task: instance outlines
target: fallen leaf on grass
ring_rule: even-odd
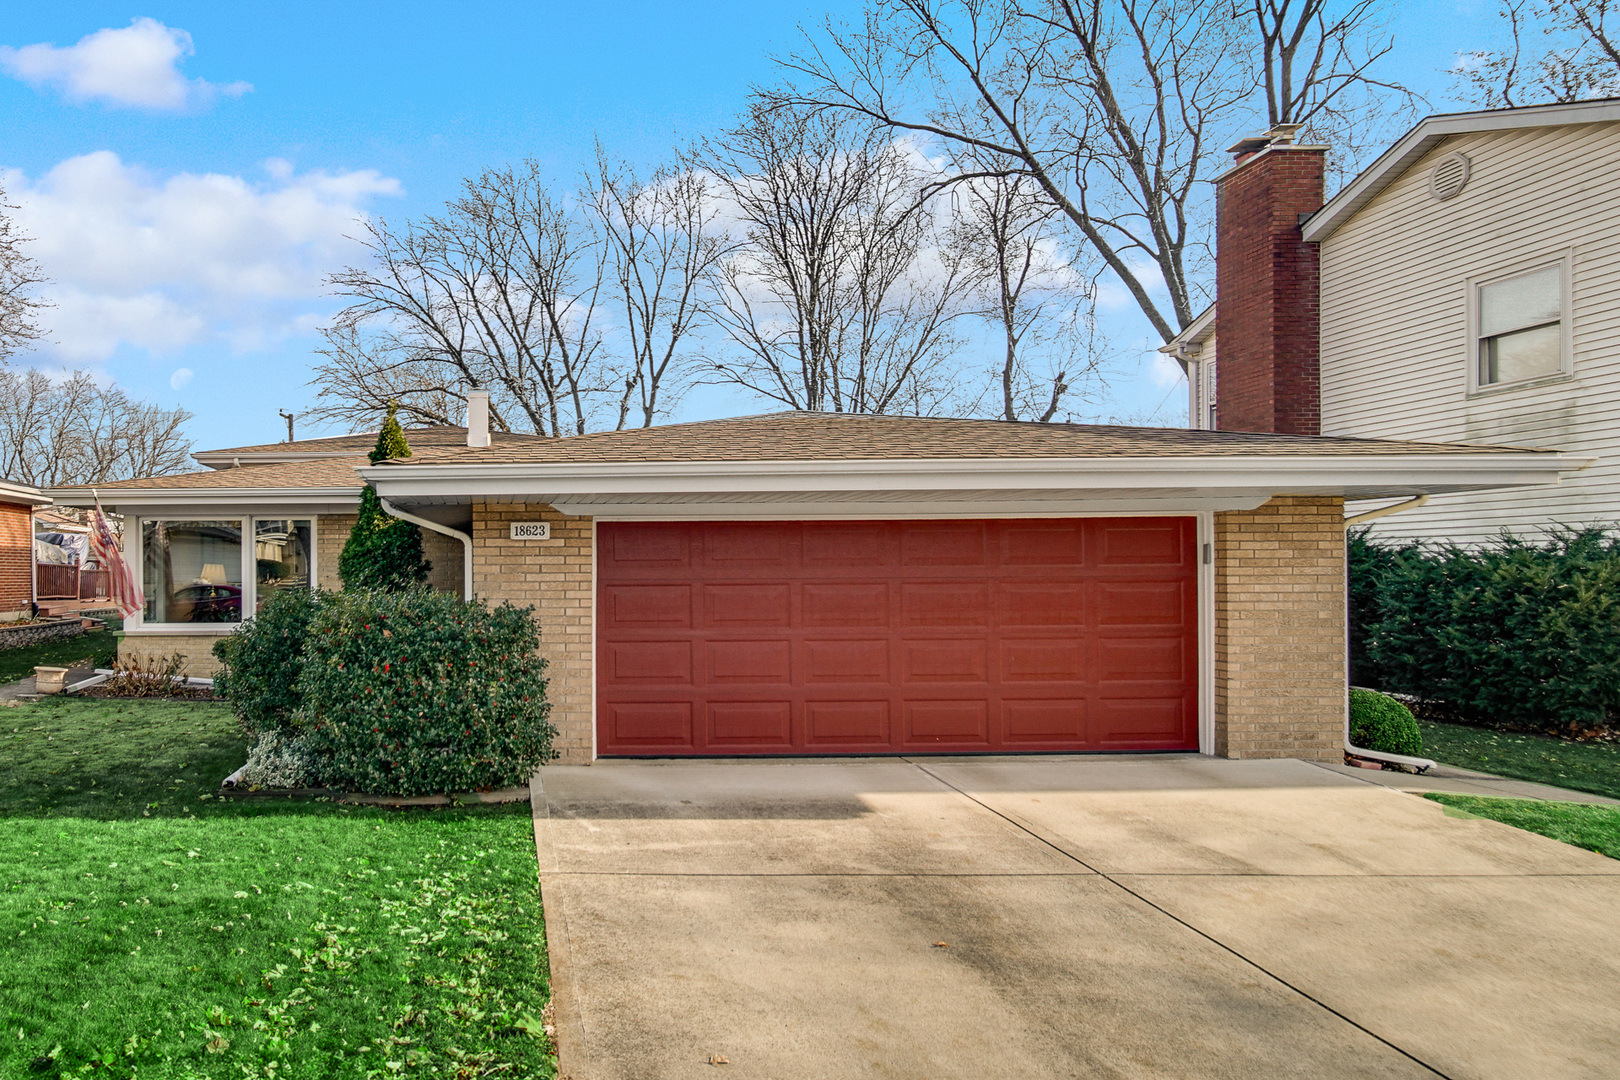
[[[729,1059],[723,1055],[719,1054],[711,1054],[708,1059],[708,1064],[715,1066],[729,1064]]]
[[[937,941],[932,944],[932,948],[950,948],[949,942],[942,941]]]

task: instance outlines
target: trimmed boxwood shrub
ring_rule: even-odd
[[[303,653],[303,668],[297,680],[305,747],[317,757],[322,781],[332,787],[365,793],[408,796],[492,789],[526,783],[540,764],[554,756],[546,695],[545,661],[537,654],[539,639],[530,611],[503,604],[499,609],[421,588],[398,592],[364,591],[335,594],[315,609]]]
[[[215,677],[215,690],[231,704],[250,734],[276,733],[291,737],[299,727],[297,711],[302,699],[295,683],[303,667],[303,649],[314,614],[329,598],[329,594],[304,590],[278,590],[253,617],[245,621],[234,633],[217,641],[212,651],[225,667]]]
[[[1353,688],[1349,691],[1350,733],[1352,745],[1365,749],[1410,756],[1420,755],[1423,748],[1421,732],[1410,710],[1398,701],[1384,694],[1361,688]]]
[[[1482,549],[1379,546],[1353,535],[1350,550],[1352,637],[1356,681],[1443,704],[1459,719],[1548,728],[1620,722],[1620,538],[1597,529],[1559,531],[1538,544],[1507,535]]]

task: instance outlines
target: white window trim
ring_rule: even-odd
[[[1496,395],[1570,380],[1574,378],[1572,301],[1573,283],[1573,250],[1567,249],[1559,253],[1514,265],[1502,271],[1469,278],[1467,282],[1467,338],[1465,348],[1466,359],[1467,397]],[[1482,383],[1480,291],[1486,286],[1557,266],[1560,273],[1560,366],[1558,371],[1527,379],[1497,383]]]
[[[144,617],[144,609],[138,610],[126,622],[124,632],[157,635],[222,636],[234,632],[257,608],[257,576],[251,558],[255,525],[262,520],[309,520],[311,524],[310,565],[311,588],[317,588],[319,580],[319,550],[318,535],[320,515],[299,511],[275,514],[251,515],[221,514],[208,518],[204,509],[195,514],[188,516],[172,513],[133,518],[132,541],[133,554],[126,552],[133,579],[144,596],[146,590],[144,578],[144,525],[146,521],[233,520],[242,522],[243,540],[241,547],[242,606],[244,620],[233,623],[147,623]]]

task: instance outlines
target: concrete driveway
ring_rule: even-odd
[[[544,769],[534,801],[563,1074],[572,1080],[1069,1077],[1392,1077],[1609,1078],[1620,1074],[1620,863],[1490,821],[1447,817],[1436,803],[1299,762],[1168,757],[613,763]]]

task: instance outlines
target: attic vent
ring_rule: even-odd
[[[1470,178],[1471,166],[1470,160],[1465,154],[1458,152],[1441,159],[1433,168],[1430,179],[1430,190],[1434,198],[1441,201],[1450,199],[1461,193]]]

